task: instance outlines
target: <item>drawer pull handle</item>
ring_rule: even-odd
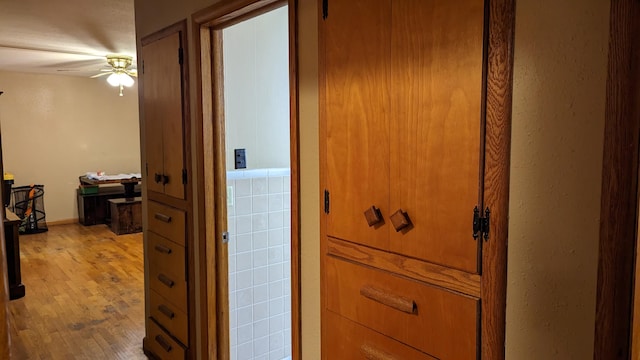
[[[160,335],[156,335],[155,338],[155,340],[167,353],[171,351],[172,350],[172,346]]]
[[[383,220],[383,219],[380,209],[375,206],[372,206],[364,212],[365,217],[370,228],[371,227],[372,227],[379,224],[384,221]]]
[[[394,294],[390,294],[384,291],[369,285],[366,285],[360,289],[360,294],[363,296],[372,300],[391,307],[397,310],[410,314],[417,314],[417,304],[412,300]]]
[[[173,319],[175,316],[174,312],[170,310],[167,306],[163,305],[159,305],[158,308],[159,311],[170,319]]]
[[[169,248],[165,246],[158,244],[156,244],[154,248],[155,248],[155,250],[161,253],[167,254],[171,254],[172,252],[171,248]]]
[[[172,219],[171,216],[165,215],[160,213],[156,213],[154,216],[154,218],[161,221],[166,223],[170,223]]]
[[[396,358],[389,354],[385,352],[375,348],[367,344],[363,344],[360,348],[362,354],[363,354],[366,359],[371,360],[396,360]]]
[[[401,209],[400,209],[390,216],[391,221],[397,233],[405,229],[410,229],[412,225],[412,223],[407,213],[405,212]]]
[[[165,275],[163,274],[159,274],[157,278],[158,280],[168,287],[171,288],[175,285],[174,281],[169,278]]]

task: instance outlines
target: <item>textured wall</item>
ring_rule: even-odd
[[[514,84],[508,270],[506,358],[519,360],[536,359],[592,359],[595,312],[600,195],[604,117],[609,1],[593,0],[522,0],[517,2]]]
[[[0,99],[0,121],[2,129],[5,171],[15,174],[15,185],[43,184],[45,192],[44,199],[47,222],[78,218],[76,192],[79,183],[78,177],[89,171],[104,171],[110,174],[140,172],[140,157],[137,91],[135,87],[125,89],[123,97],[118,96],[118,90],[108,85],[104,79],[92,79],[69,76],[48,75],[0,72],[0,90],[5,92]]]

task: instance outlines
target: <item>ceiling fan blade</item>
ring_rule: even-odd
[[[135,77],[137,77],[137,70],[133,69],[129,70],[125,70],[124,72],[129,75]]]
[[[102,72],[104,73],[100,73],[92,76],[89,78],[95,78],[100,77],[105,75],[109,75],[112,73],[110,72]]]

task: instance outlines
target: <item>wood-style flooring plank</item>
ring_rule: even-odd
[[[26,296],[9,302],[12,359],[19,360],[120,359],[133,360],[146,358],[142,351],[142,340],[144,336],[144,278],[142,233],[116,236],[105,224],[87,227],[77,224],[50,226],[46,233],[20,235],[21,269],[22,281],[26,288]]]

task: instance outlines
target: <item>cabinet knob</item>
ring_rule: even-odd
[[[162,175],[162,184],[165,185],[169,183],[169,176],[165,175]]]
[[[365,217],[369,226],[370,227],[374,226],[383,222],[383,218],[380,209],[374,206],[372,206],[364,212]]]
[[[391,221],[396,231],[399,232],[405,229],[409,229],[412,225],[412,223],[407,213],[405,212],[401,209],[400,209],[390,216]]]
[[[156,173],[154,175],[154,180],[156,183],[160,183],[162,180],[162,174]]]

